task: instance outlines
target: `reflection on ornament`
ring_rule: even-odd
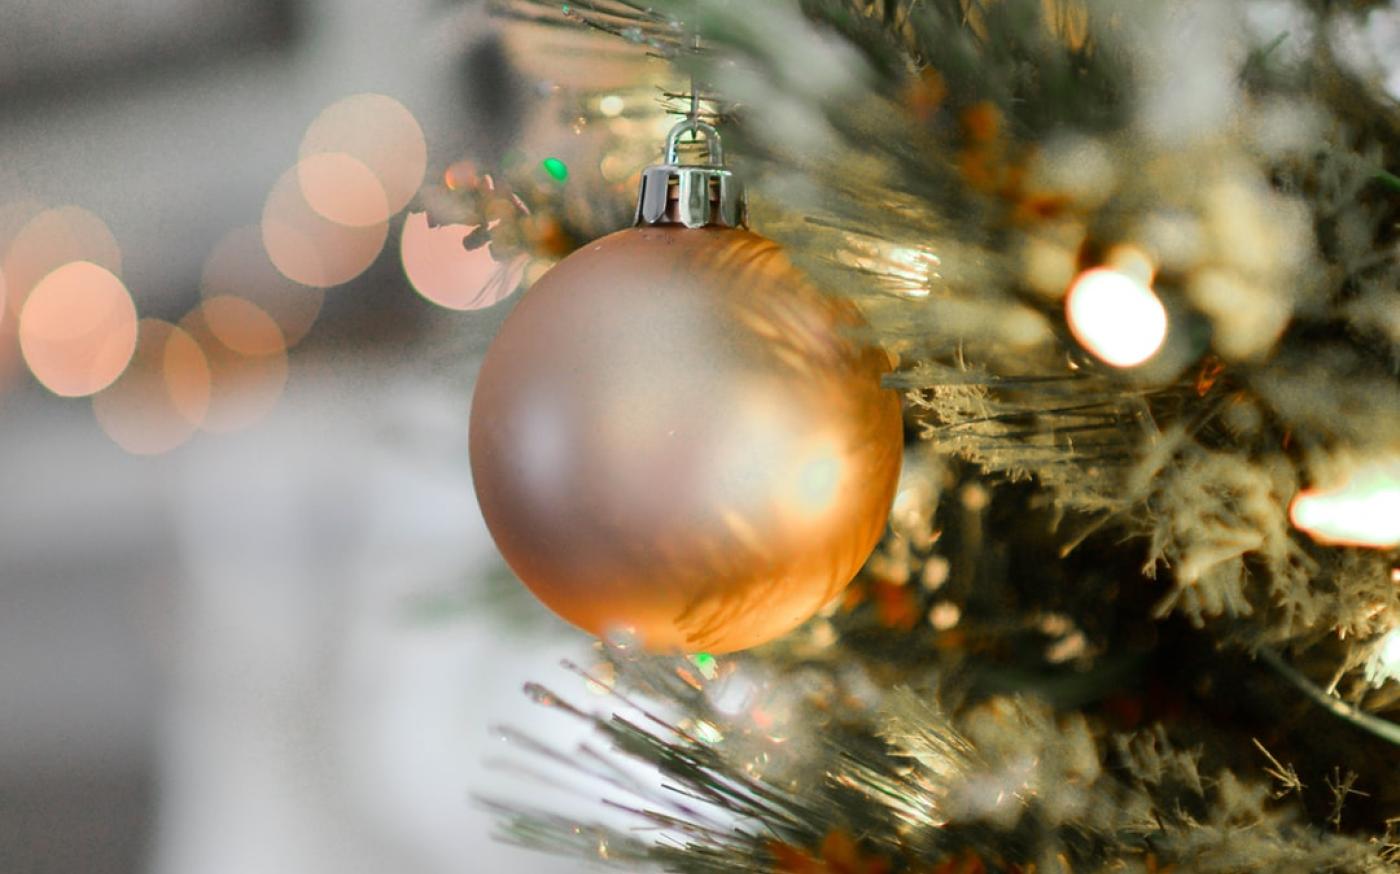
[[[837,262],[879,278],[891,293],[914,299],[929,297],[932,280],[939,278],[940,260],[938,256],[922,248],[896,245],[880,240],[853,234],[835,254]]]
[[[713,181],[723,168],[668,165],[650,170],[654,187],[643,192],[641,225],[588,244],[555,267],[523,296],[486,355],[473,399],[470,434],[472,470],[484,517],[507,562],[542,601],[570,621],[600,636],[622,628],[651,648],[724,653],[769,641],[805,621],[842,589],[860,567],[883,530],[901,462],[902,425],[898,395],[879,386],[889,361],[882,350],[857,346],[849,334],[863,323],[853,307],[816,290],[772,242],[734,226],[742,212]],[[665,194],[697,197],[684,208]],[[685,227],[677,217],[710,226]]]
[[[1295,526],[1320,542],[1333,545],[1350,545],[1385,549],[1400,545],[1400,454],[1358,465],[1345,481],[1334,487],[1309,489],[1299,493],[1291,503],[1290,518]]]
[[[475,225],[450,224],[431,226],[426,212],[409,213],[403,225],[400,250],[404,272],[414,289],[427,300],[444,307],[457,310],[473,310],[493,305],[512,293],[519,285],[527,258],[522,255],[507,263],[498,262],[492,257],[489,246],[484,243],[468,249],[465,240],[479,228]]]
[[[1089,352],[1109,365],[1124,368],[1140,365],[1156,354],[1163,344],[1167,331],[1167,313],[1161,301],[1141,277],[1128,270],[1115,267],[1100,267],[1082,273],[1071,286],[1065,304],[1068,325],[1075,339]]]

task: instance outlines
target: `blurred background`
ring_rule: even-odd
[[[0,3],[0,512],[0,872],[161,873],[554,871],[577,868],[491,842],[490,822],[471,797],[538,795],[539,789],[487,765],[499,752],[490,726],[509,722],[566,744],[572,727],[547,723],[518,691],[525,680],[558,678],[558,659],[586,651],[584,642],[514,592],[474,506],[465,434],[473,371],[525,266],[461,244],[471,227],[431,224],[420,211],[418,191],[468,155],[490,162],[516,151],[544,93],[511,69],[510,51],[479,4],[416,0],[5,0]]]

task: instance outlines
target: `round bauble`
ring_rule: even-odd
[[[774,640],[811,616],[848,584],[883,531],[901,462],[902,428],[899,397],[879,383],[890,364],[883,350],[859,346],[850,335],[863,323],[853,306],[817,291],[771,241],[739,228],[664,225],[629,228],[587,245],[544,275],[511,312],[483,362],[472,405],[469,453],[484,520],[509,565],[539,598],[563,618],[595,634],[628,633],[650,649],[727,652]]]

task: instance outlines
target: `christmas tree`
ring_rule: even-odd
[[[700,872],[1400,871],[1400,181],[1400,34],[1385,2],[1142,2],[1138,0],[599,0],[559,5],[516,0],[497,9],[540,64],[556,66],[557,100],[579,133],[574,152],[493,176],[462,164],[426,199],[438,216],[487,226],[495,260],[535,259],[525,276],[628,221],[641,168],[678,118],[715,126],[751,190],[751,222],[827,292],[850,299],[868,321],[860,340],[881,346],[896,363],[884,383],[902,394],[906,451],[885,535],[852,584],[814,618],[774,642],[734,655],[650,653],[623,637],[599,645],[600,663],[577,671],[611,696],[599,712],[551,689],[527,690],[541,704],[593,723],[598,745],[555,751],[510,728],[506,734],[553,775],[583,772],[614,790],[596,809],[497,806],[506,839],[630,869]]]

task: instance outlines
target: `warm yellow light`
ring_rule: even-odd
[[[1322,543],[1380,548],[1389,548],[1400,545],[1400,454],[1359,465],[1342,484],[1329,488],[1312,488],[1299,493],[1292,502],[1289,515],[1294,525]]]
[[[1081,274],[1072,285],[1066,299],[1066,314],[1069,327],[1076,340],[1095,357],[1115,367],[1132,367],[1144,363],[1160,350],[1167,334],[1167,313],[1160,299],[1140,277],[1112,268],[1096,268]]]
[[[73,397],[93,394],[115,381],[131,359],[137,340],[137,313],[133,302],[123,283],[107,269],[83,260],[61,266],[40,280],[29,293],[19,316],[19,338],[22,354],[35,378],[57,395]]]
[[[621,114],[625,107],[625,103],[622,97],[615,95],[609,95],[604,97],[600,100],[599,107],[601,114],[607,117],[615,117]]]
[[[899,284],[904,294],[913,298],[929,297],[931,278],[935,277],[940,264],[940,259],[932,253],[922,249],[901,246],[893,248],[889,253],[885,264],[880,266],[885,274]]]

